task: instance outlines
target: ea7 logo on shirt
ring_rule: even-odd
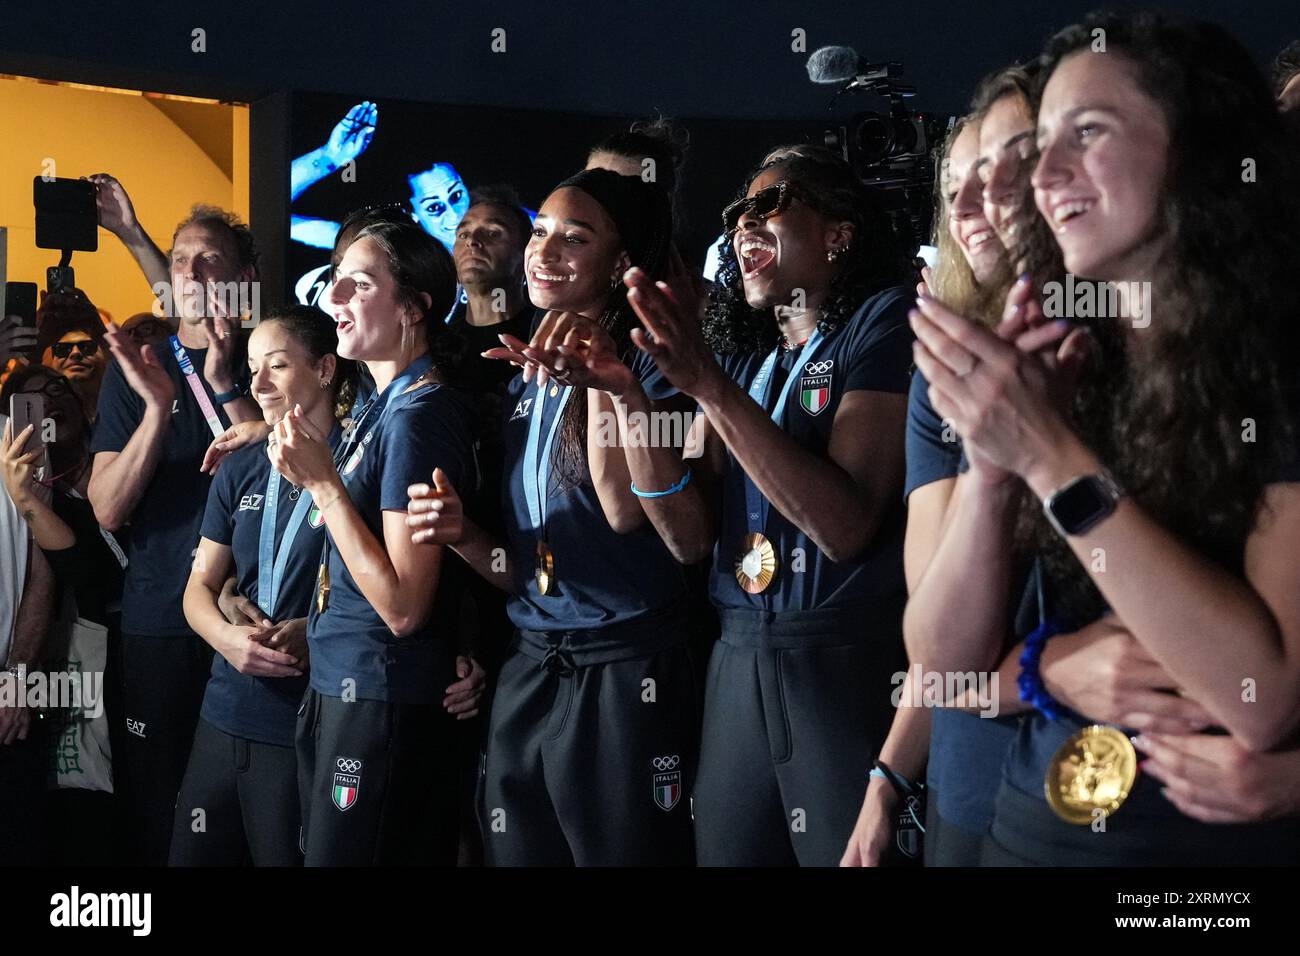
[[[527,417],[533,400],[532,398],[528,398],[520,400],[510,418],[509,421],[513,421]]]
[[[260,494],[249,494],[241,497],[238,509],[238,511],[253,510],[260,510],[264,495]]]
[[[334,775],[332,790],[332,799],[337,808],[341,811],[345,811],[355,804],[359,794],[360,775],[363,762],[359,759],[346,758],[341,756],[336,759],[336,771]]]
[[[128,732],[141,738],[146,738],[145,730],[146,726],[145,721],[137,720],[127,717],[126,722]]]
[[[800,405],[811,415],[818,415],[829,403],[831,388],[833,360],[806,363],[805,370],[806,374],[799,383]]]
[[[678,767],[680,763],[679,755],[654,758],[653,765],[657,772],[653,774],[653,791],[655,805],[666,811],[671,811],[679,801],[682,789],[682,772]]]

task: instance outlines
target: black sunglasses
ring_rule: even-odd
[[[735,232],[741,218],[747,214],[764,221],[779,214],[788,207],[793,198],[801,197],[802,193],[796,185],[788,180],[782,180],[756,192],[753,196],[745,197],[732,203],[725,208],[722,215],[725,232],[729,235]]]
[[[87,340],[54,343],[50,346],[52,354],[56,357],[62,359],[68,358],[74,349],[78,350],[83,357],[89,357],[95,355],[99,351],[100,343],[92,338]]]

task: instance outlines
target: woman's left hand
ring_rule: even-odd
[[[1163,793],[1183,814],[1206,823],[1231,823],[1256,822],[1300,814],[1300,749],[1271,752],[1251,752],[1231,737],[1202,734],[1168,735],[1143,732],[1135,741],[1136,748],[1147,757],[1139,767],[1164,785]]]
[[[268,440],[268,454],[275,470],[293,484],[309,491],[319,500],[318,491],[339,480],[332,454],[325,436],[320,435],[303,414],[301,406],[295,405],[274,428]]]
[[[580,315],[565,313],[545,337],[535,337],[534,343],[525,350],[525,355],[535,360],[550,377],[566,385],[592,388],[619,395],[635,384],[636,378],[631,370],[620,358],[614,340],[602,326]]]
[[[960,437],[994,465],[1024,477],[1040,464],[1049,460],[1072,435],[1053,391],[1052,371],[1038,358],[977,324],[959,316],[933,298],[922,295],[910,316],[917,338],[914,348],[916,363],[930,384],[932,403],[941,417],[951,420]]]

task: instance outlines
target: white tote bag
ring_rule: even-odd
[[[52,635],[52,648],[67,648],[66,662],[59,671],[50,669],[51,685],[57,679],[64,687],[63,695],[72,699],[52,702],[71,706],[47,711],[55,723],[50,729],[51,787],[93,790],[113,792],[111,755],[108,720],[104,707],[104,678],[107,659],[107,629],[99,624],[76,616],[74,602],[68,600]]]

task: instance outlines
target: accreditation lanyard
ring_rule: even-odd
[[[284,533],[280,538],[280,548],[276,550],[276,533],[281,475],[272,467],[269,474],[263,503],[262,520],[259,534],[258,591],[258,605],[265,614],[274,620],[282,580],[297,535],[312,506],[312,496],[304,489],[296,495],[297,499]],[[341,433],[336,424],[328,439],[332,448],[337,447]],[[290,495],[291,499],[295,497],[296,488]]]
[[[176,335],[171,335],[170,342],[175,357],[215,438],[220,438],[225,431],[212,401],[208,395],[185,349]]]
[[[349,430],[346,441],[342,442],[335,456],[335,464],[341,470],[351,451],[362,438],[364,425],[371,417],[373,412],[376,421],[381,420],[392,397],[402,394],[418,379],[430,370],[433,364],[432,356],[427,354],[415,360],[381,392],[371,397],[358,412],[354,409],[354,420]],[[343,483],[347,485],[349,476],[343,475]]]
[[[363,427],[374,413],[376,423],[381,421],[391,398],[401,394],[433,367],[433,357],[427,354],[415,360],[382,391],[372,397],[356,415],[345,440],[341,441],[334,456],[334,463],[345,489],[350,481],[350,475],[344,474],[345,463],[357,443],[362,441]],[[330,537],[327,531],[322,547],[321,562],[322,570],[328,565],[330,550]]]
[[[783,427],[785,409],[794,384],[805,361],[810,358],[823,338],[820,330],[815,330],[803,346],[770,413],[771,420],[779,427]],[[747,472],[742,468],[745,489],[747,522],[750,533],[762,533],[766,526],[769,504]],[[766,410],[771,390],[772,374],[782,347],[779,343],[765,360],[748,389],[749,397]]]
[[[539,385],[533,405],[523,463],[523,478],[525,497],[532,528],[542,534],[545,528],[547,495],[551,470],[551,460],[553,444],[567,403],[572,396],[573,388],[569,386],[564,387],[543,447],[539,449],[545,401],[545,388]]]

